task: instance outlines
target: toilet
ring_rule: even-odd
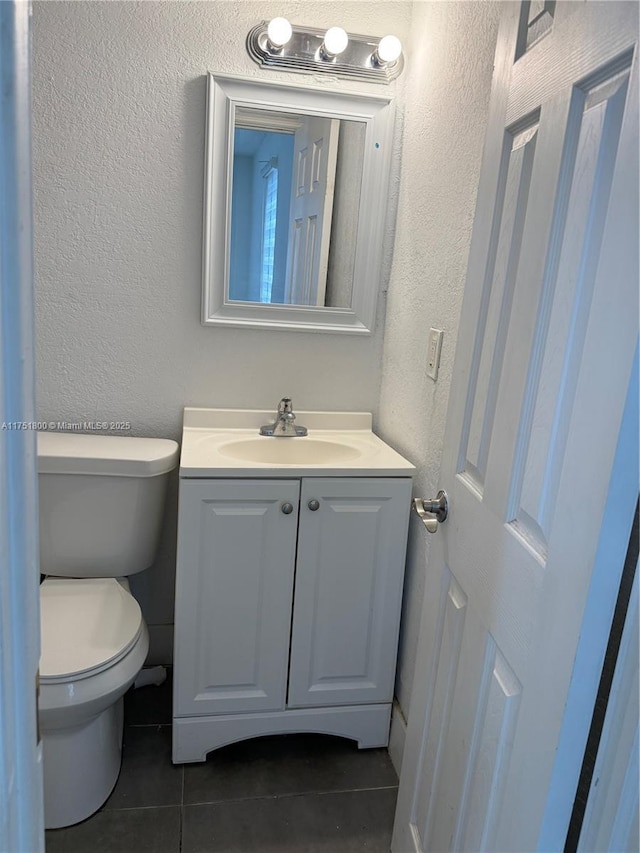
[[[40,570],[45,577],[40,586],[41,638],[39,720],[43,749],[45,827],[54,828],[72,825],[90,816],[106,801],[117,780],[121,762],[123,722],[123,696],[144,665],[149,645],[148,632],[139,605],[129,590],[127,577],[150,567],[154,561],[162,520],[168,475],[178,461],[178,444],[172,440],[44,432],[38,435]]]

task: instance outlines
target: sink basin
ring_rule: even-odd
[[[268,410],[214,409],[187,407],[184,411],[180,472],[182,478],[220,478],[241,477],[245,478],[358,477],[391,476],[412,477],[415,467],[372,432],[372,414],[360,412],[326,412],[298,411],[299,421],[309,429],[308,435],[299,437],[259,436],[260,426],[273,420],[273,412]]]
[[[295,438],[279,437],[262,437],[259,438],[232,441],[219,446],[219,454],[230,458],[252,463],[274,464],[311,465],[333,464],[356,459],[361,456],[361,451],[354,447],[337,442],[301,437]]]

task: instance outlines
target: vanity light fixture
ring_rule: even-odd
[[[402,72],[404,64],[401,41],[395,36],[388,35],[381,38],[352,34],[337,26],[324,30],[291,25],[286,18],[278,17],[268,22],[264,21],[254,27],[247,36],[247,50],[253,60],[264,67],[312,74],[323,72],[352,79],[388,83]]]

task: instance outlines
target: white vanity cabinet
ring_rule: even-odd
[[[175,762],[201,761],[215,748],[240,739],[267,734],[308,731],[341,735],[356,739],[361,747],[387,745],[393,691],[411,490],[410,477],[313,477],[294,479],[181,479],[180,492],[175,627],[173,758]]]

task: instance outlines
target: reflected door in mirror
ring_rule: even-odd
[[[350,308],[364,147],[365,123],[304,114],[282,113],[266,110],[237,108],[234,128],[229,279],[228,287],[229,301],[263,304]]]
[[[305,116],[294,138],[294,160],[296,179],[293,186],[286,288],[286,302],[290,304],[325,306],[325,300],[338,146],[339,121],[315,116]]]

